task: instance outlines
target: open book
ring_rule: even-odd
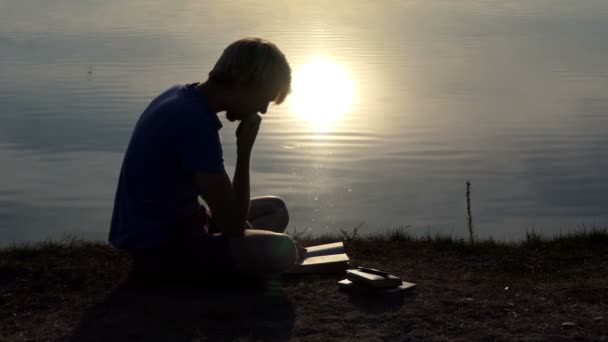
[[[293,274],[333,273],[337,273],[344,272],[349,266],[349,258],[344,251],[344,246],[342,242],[336,242],[322,245],[307,247],[303,261],[292,268],[288,273]]]

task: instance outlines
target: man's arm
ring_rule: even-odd
[[[249,211],[250,205],[250,158],[251,150],[247,153],[240,151],[237,154],[236,168],[235,171],[232,185],[236,208],[236,214],[243,229],[245,229],[245,226]]]
[[[240,123],[236,131],[237,139],[237,159],[235,172],[232,184],[227,174],[197,173],[196,180],[201,195],[210,208],[215,222],[223,233],[230,236],[241,236],[246,226],[250,203],[250,188],[249,175],[251,152],[262,118],[257,114],[248,120]]]
[[[261,121],[261,115],[255,114],[246,119],[241,121],[236,131],[237,143],[237,157],[235,173],[233,179],[233,188],[239,219],[242,218],[244,228],[251,228],[251,226],[247,221],[250,205],[250,164],[252,149],[260,127]]]
[[[242,235],[244,228],[244,220],[240,219],[237,213],[237,207],[232,185],[227,173],[213,173],[197,172],[196,177],[196,181],[198,186],[199,192],[204,200],[209,206],[216,224],[224,234],[231,236],[238,236]]]

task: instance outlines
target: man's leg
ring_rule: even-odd
[[[284,202],[281,198],[274,196],[264,196],[251,199],[248,221],[255,229],[245,230],[243,237],[229,239],[229,252],[234,271],[241,273],[264,275],[284,273],[293,267],[297,260],[298,254],[295,242],[288,236],[283,234],[289,221],[288,211]],[[211,219],[210,231],[214,233],[219,231]]]
[[[250,229],[245,231],[244,236],[239,238],[231,238],[229,244],[234,270],[239,273],[264,275],[279,274],[289,271],[297,261],[297,249],[294,241],[288,235],[262,230]]]
[[[262,196],[251,198],[248,220],[254,229],[246,230],[244,240],[237,242],[233,250],[233,258],[239,272],[250,273],[283,273],[292,268],[297,259],[298,255],[295,243],[290,237],[283,234],[275,234],[284,232],[289,222],[288,210],[285,203],[279,196]]]
[[[285,203],[281,198],[274,196],[264,196],[260,197],[255,197],[251,199],[248,220],[253,227],[257,230],[266,230],[281,233],[285,231],[289,221],[289,214]]]

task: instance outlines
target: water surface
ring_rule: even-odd
[[[260,36],[273,41],[286,53],[294,72],[294,92],[285,104],[273,107],[265,117],[255,148],[252,170],[252,195],[281,195],[291,206],[291,229],[318,233],[352,227],[363,222],[366,231],[409,225],[412,232],[435,231],[463,236],[466,232],[465,180],[472,181],[472,208],[477,234],[502,239],[519,239],[528,228],[551,235],[581,224],[608,223],[607,170],[608,88],[608,4],[604,1],[407,1],[264,1],[181,2],[179,6],[169,1],[24,1],[0,1],[0,204],[0,244],[25,240],[39,240],[69,232],[95,239],[106,239],[120,164],[135,120],[154,96],[174,84],[203,80],[226,45],[242,36]],[[234,124],[226,123],[222,133],[228,170],[234,170]]]

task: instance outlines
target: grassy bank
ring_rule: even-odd
[[[392,341],[497,341],[518,340],[535,341],[586,340],[607,341],[608,335],[608,231],[604,229],[585,230],[548,239],[531,233],[524,241],[507,243],[490,240],[465,240],[439,236],[412,237],[403,229],[362,236],[355,229],[332,235],[315,236],[293,233],[303,245],[343,240],[353,264],[380,268],[419,285],[415,292],[404,296],[373,297],[341,293],[335,284],[343,275],[277,278],[257,287],[240,284],[202,289],[191,286],[144,288],[133,285],[129,278],[130,262],[128,257],[105,244],[73,240],[7,247],[0,251],[0,340],[142,340],[300,340],[323,341],[337,340]]]

